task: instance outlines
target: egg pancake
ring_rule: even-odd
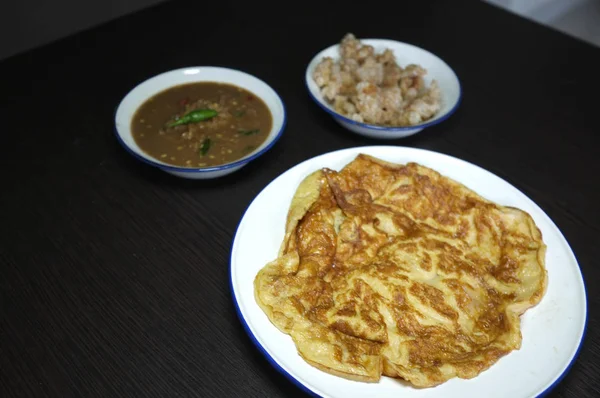
[[[382,375],[403,379],[418,387],[432,387],[454,377],[473,378],[521,344],[520,315],[540,301],[546,289],[545,248],[541,234],[530,215],[521,210],[492,203],[460,184],[426,167],[413,163],[398,166],[366,155],[360,155],[339,172],[323,168],[306,177],[298,187],[289,209],[284,237],[278,257],[260,270],[254,282],[256,301],[277,328],[290,335],[303,359],[323,371],[353,380],[376,383]]]

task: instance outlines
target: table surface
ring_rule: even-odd
[[[346,132],[310,100],[304,87],[304,69],[314,54],[352,31],[360,37],[383,37],[412,43],[436,53],[454,68],[462,83],[464,96],[460,109],[448,120],[413,137],[385,143],[422,148],[452,155],[483,167],[509,181],[540,205],[562,230],[578,258],[586,282],[589,308],[587,334],[577,362],[550,396],[563,398],[600,395],[600,270],[595,262],[600,256],[599,121],[600,49],[479,2],[420,1],[396,10],[357,12],[334,2],[299,2],[274,18],[254,3],[223,0],[209,6],[199,1],[171,1],[0,63],[0,114],[3,121],[0,214],[0,397],[35,397],[304,396],[302,392],[272,368],[247,337],[235,313],[228,282],[229,252],[236,227],[250,201],[275,177],[305,159],[337,149],[382,143]],[[181,181],[132,158],[119,145],[113,135],[113,115],[118,102],[135,84],[163,71],[195,65],[219,65],[243,70],[267,81],[282,97],[290,114],[284,137],[266,154],[235,174],[213,181]]]

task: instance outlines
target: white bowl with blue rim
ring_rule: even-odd
[[[129,153],[139,160],[173,175],[190,179],[211,179],[226,175],[238,170],[270,149],[281,136],[286,124],[286,113],[284,104],[278,94],[265,82],[253,76],[241,71],[219,67],[189,67],[166,72],[153,77],[139,84],[126,95],[118,106],[115,116],[116,135],[118,140]],[[201,168],[190,168],[171,165],[151,156],[143,151],[136,143],[131,130],[131,124],[134,114],[144,102],[158,93],[175,86],[199,82],[212,82],[225,83],[237,86],[251,92],[263,100],[271,113],[273,122],[271,130],[264,142],[252,152],[237,160],[223,165]]]
[[[452,115],[458,107],[462,96],[460,83],[457,76],[447,63],[435,55],[428,51],[410,44],[391,40],[379,39],[361,39],[361,43],[373,46],[376,53],[381,53],[386,49],[392,50],[399,65],[405,67],[410,64],[419,64],[428,71],[424,81],[429,85],[433,79],[437,80],[441,92],[442,102],[440,111],[432,118],[418,125],[403,127],[390,127],[358,122],[337,112],[324,98],[319,88],[313,78],[314,70],[324,57],[330,57],[335,60],[339,59],[339,44],[334,45],[318,53],[310,62],[306,70],[305,80],[310,95],[315,102],[345,128],[353,132],[367,137],[381,139],[394,139],[406,137],[417,133],[426,128],[440,123]]]

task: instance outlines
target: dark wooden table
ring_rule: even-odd
[[[309,99],[303,82],[305,66],[317,51],[336,42],[349,30],[361,37],[382,37],[413,43],[436,53],[454,68],[463,83],[464,98],[459,111],[448,120],[415,136],[387,144],[431,149],[473,162],[508,180],[539,204],[561,228],[577,256],[586,281],[589,306],[587,334],[579,358],[551,397],[583,397],[600,395],[600,151],[600,49],[479,2],[420,1],[416,2],[388,2],[398,9],[366,11],[325,1],[289,4],[272,15],[255,3],[172,1],[0,63],[1,170],[0,221],[0,397],[117,397],[226,396],[251,397],[303,396],[302,392],[274,370],[251,343],[235,314],[228,283],[229,252],[237,223],[253,197],[279,174],[303,160],[335,149],[381,143],[353,135],[341,128]],[[173,177],[131,158],[113,137],[113,113],[121,98],[137,83],[163,71],[195,65],[218,65],[241,69],[262,78],[280,93],[288,109],[289,122],[283,137],[267,154],[235,174],[214,181],[187,181]]]

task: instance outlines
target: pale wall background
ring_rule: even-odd
[[[484,0],[522,16],[533,20],[548,26],[592,44],[600,47],[600,0]]]

